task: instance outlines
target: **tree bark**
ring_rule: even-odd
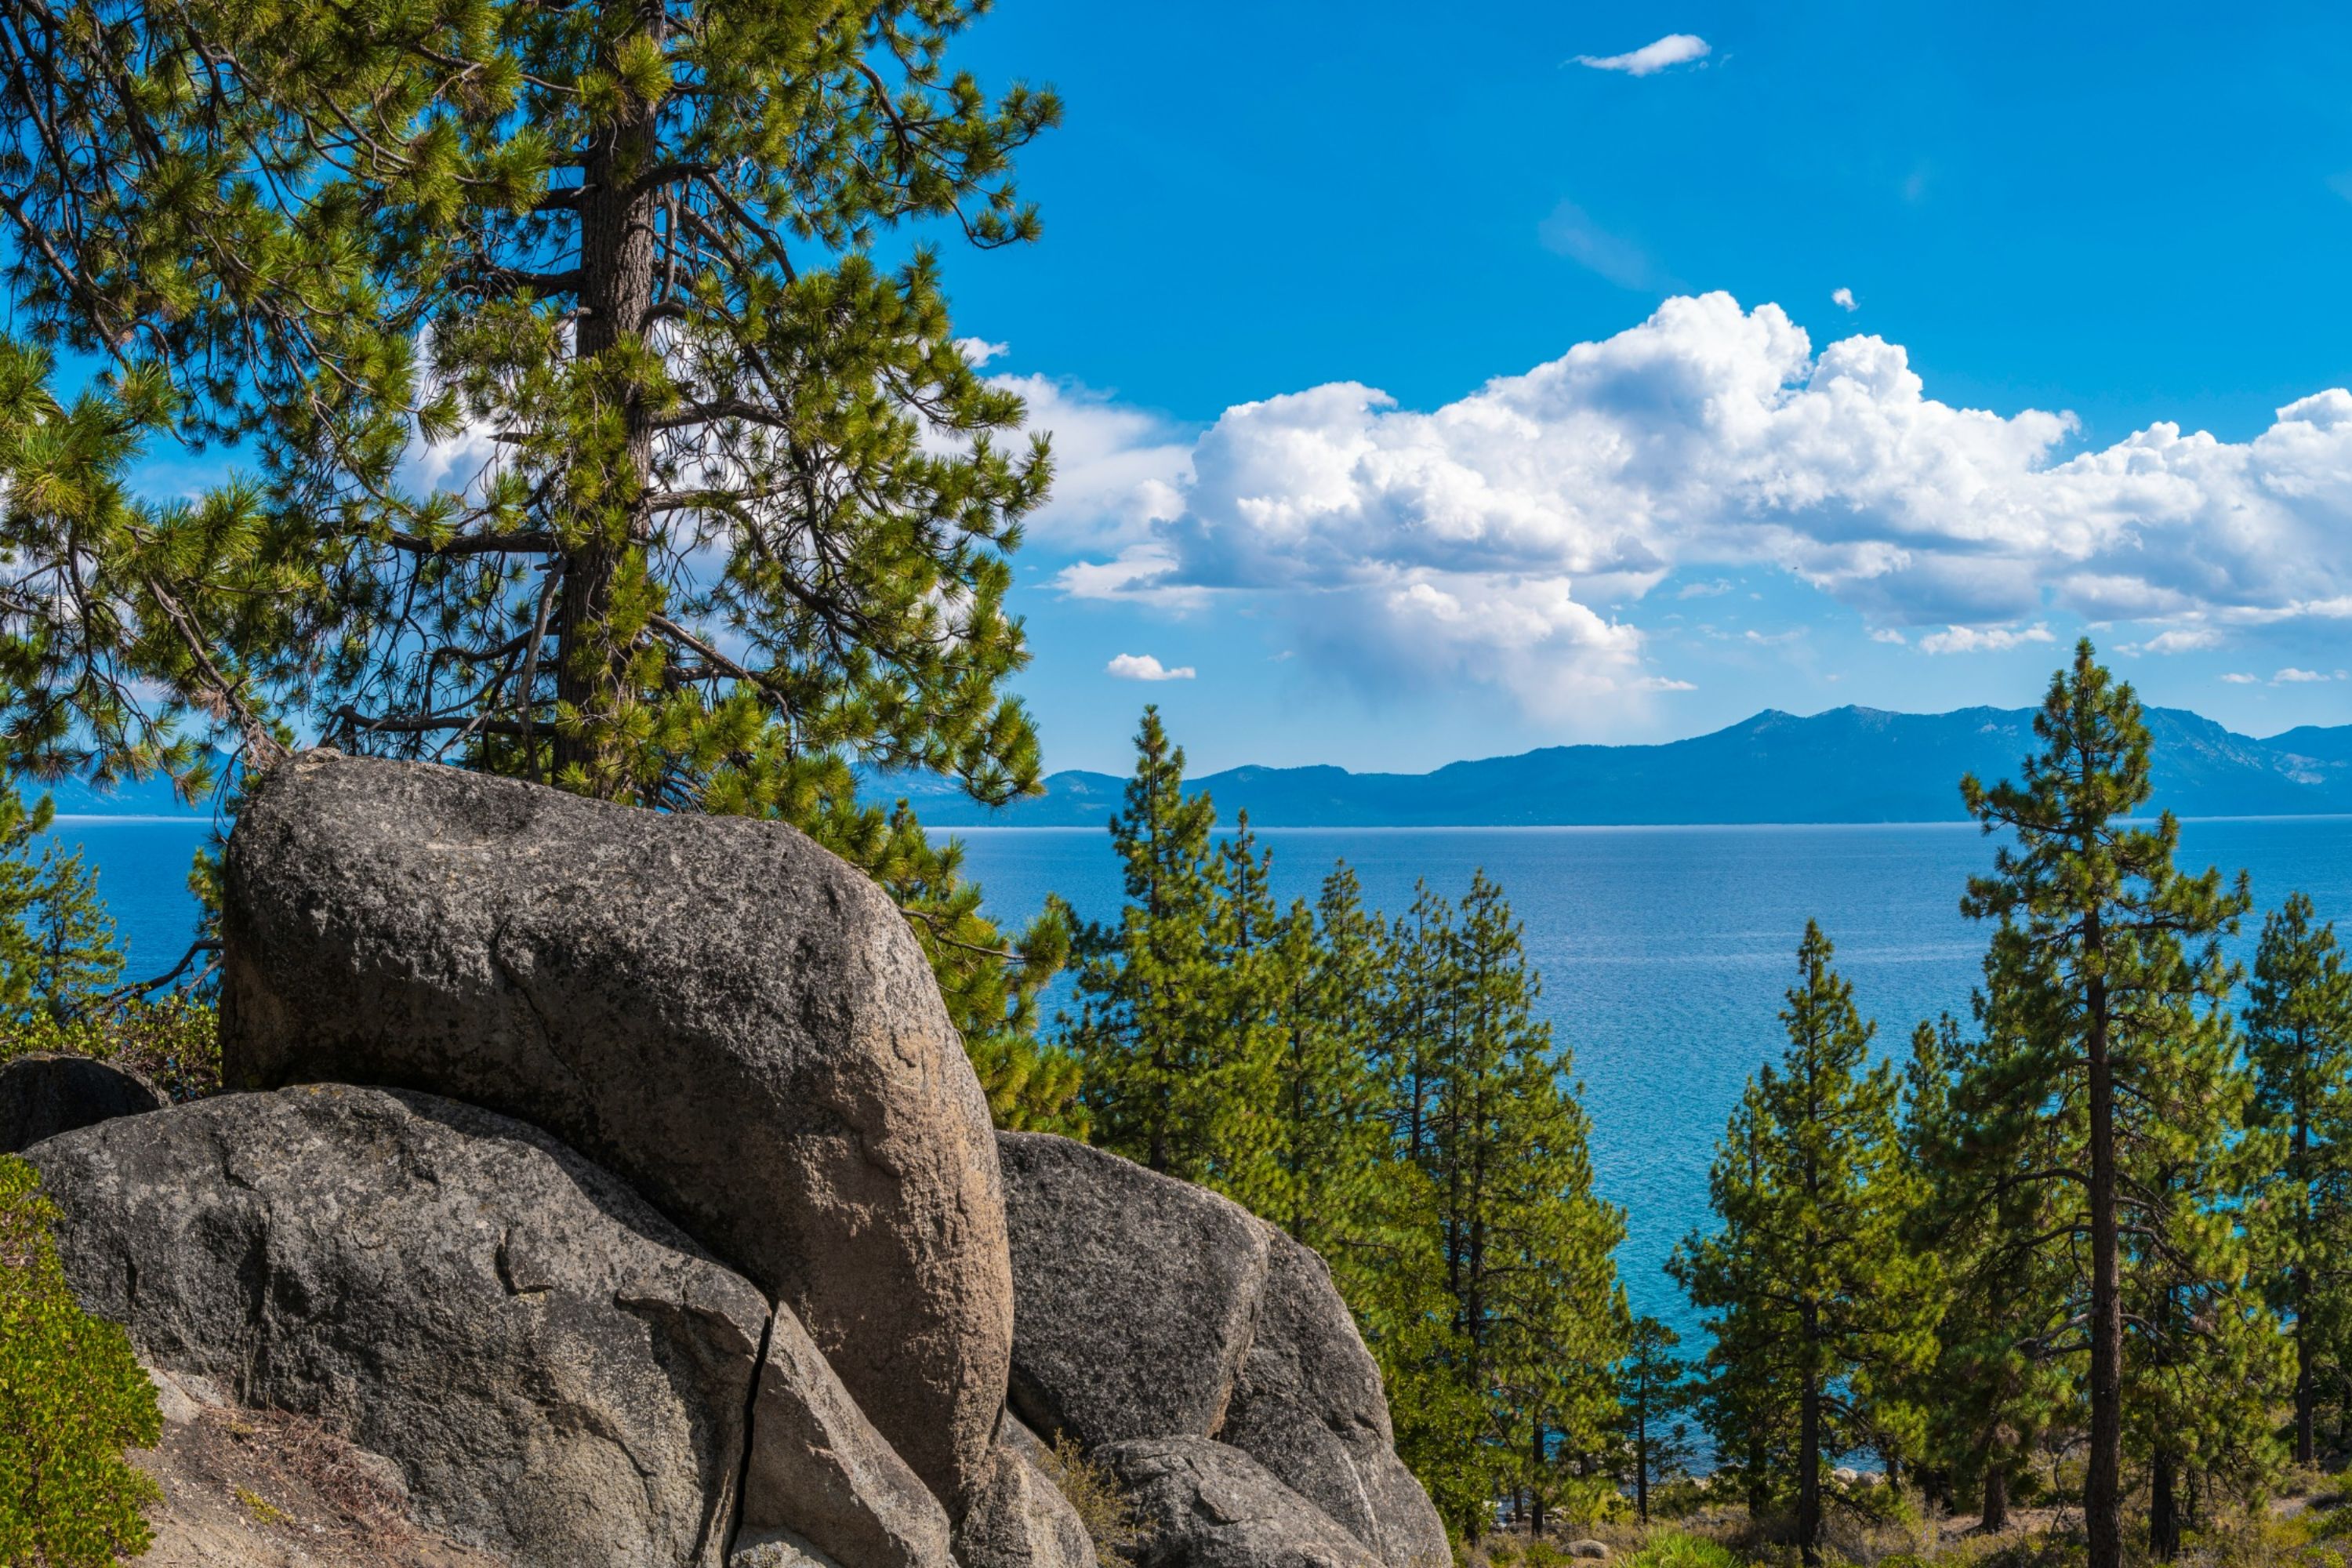
[[[2004,1533],[2009,1529],[2009,1496],[2008,1475],[2005,1464],[1989,1461],[1984,1473],[1979,1528],[1984,1534]]]
[[[2159,1561],[2168,1562],[2178,1557],[2181,1541],[2177,1457],[2168,1450],[2160,1448],[2153,1455],[2150,1482],[2149,1529],[2151,1554]]]
[[[658,130],[653,108],[638,104],[632,115],[588,148],[580,210],[579,320],[575,329],[574,357],[584,363],[637,336],[655,301],[656,237],[662,195],[657,187],[636,188],[636,176],[656,163]],[[625,462],[629,470],[627,515],[619,537],[607,531],[575,540],[561,560],[562,585],[554,616],[556,698],[587,714],[608,709],[626,651],[598,647],[611,607],[614,576],[630,545],[648,538],[654,428],[644,399],[633,388],[621,405]],[[556,772],[576,763],[587,771],[594,794],[609,798],[621,785],[596,767],[599,742],[594,735],[557,731],[552,747]],[[662,8],[647,5],[639,17],[639,30],[658,39],[665,32]]]
[[[2104,978],[2094,975],[2087,986],[2090,1171],[2088,1199],[2092,1255],[2090,1316],[2090,1439],[2084,1501],[2089,1568],[2121,1568],[2122,1348],[2124,1329],[2119,1275],[2115,1094],[2108,1036],[2108,1003]],[[2084,946],[2091,955],[2102,953],[2099,922],[2095,912],[2086,922]]]
[[[2314,1462],[2315,1392],[2309,1326],[2309,1295],[2310,1196],[2308,1169],[2308,1119],[2304,1108],[2298,1105],[2294,1133],[2294,1172],[2300,1190],[2296,1194],[2300,1251],[2290,1279],[2294,1324],[2296,1374],[2294,1399],[2295,1423],[2295,1459],[2298,1465],[2308,1466]]]
[[[1821,1391],[1818,1379],[1808,1371],[1801,1383],[1798,1473],[1797,1541],[1803,1562],[1810,1566],[1817,1563],[1821,1519],[1820,1479]],[[1807,1342],[1811,1342],[1816,1325],[1817,1309],[1809,1301],[1803,1310]]]

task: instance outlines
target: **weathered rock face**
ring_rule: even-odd
[[[1269,1226],[1271,1259],[1249,1347],[1218,1439],[1248,1454],[1372,1548],[1390,1568],[1446,1568],[1453,1559],[1444,1526],[1424,1491],[1393,1452],[1393,1435],[1381,1375],[1320,1257]]]
[[[87,1309],[125,1324],[143,1354],[164,1368],[210,1380],[236,1402],[317,1416],[365,1450],[394,1459],[417,1521],[519,1565],[719,1564],[724,1556],[767,1303],[755,1288],[717,1263],[616,1180],[533,1128],[434,1096],[330,1086],[215,1099],[64,1133],[27,1151],[61,1212],[59,1258]]]
[[[0,1152],[16,1152],[47,1137],[112,1119],[158,1110],[164,1102],[162,1094],[142,1078],[106,1063],[68,1055],[34,1054],[16,1058],[0,1068]]]
[[[857,1568],[949,1568],[950,1522],[941,1506],[853,1403],[802,1325],[785,1309],[774,1315],[753,1407],[751,1454],[744,1479],[741,1529],[751,1541],[782,1531],[835,1563]]]
[[[1115,1475],[1150,1537],[1138,1554],[1138,1568],[1379,1568],[1373,1553],[1329,1516],[1286,1487],[1248,1455],[1221,1443],[1196,1437],[1160,1437],[1112,1444],[1092,1456]]]
[[[985,1472],[1011,1346],[1012,1306],[997,1168],[984,1100],[908,924],[875,884],[788,826],[629,809],[447,768],[309,753],[276,769],[254,789],[228,847],[225,871],[223,1033],[226,1076],[238,1088],[336,1079],[414,1087],[479,1103],[547,1128],[606,1166],[793,1309],[865,1413],[955,1515]]]
[[[1211,1435],[1221,1424],[1249,1337],[1270,1251],[1265,1229],[1243,1209],[1209,1192],[1152,1173],[1117,1156],[1049,1134],[998,1133],[1016,1297],[1010,1402],[1014,1412],[1045,1437],[1065,1433],[1088,1450],[1129,1438]]]
[[[1039,1466],[1039,1440],[1009,1414],[995,1453],[991,1477],[959,1525],[954,1537],[954,1556],[962,1568],[1096,1568],[1097,1554],[1082,1519]]]

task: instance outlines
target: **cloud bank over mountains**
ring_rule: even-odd
[[[1058,445],[1057,499],[1033,534],[1066,561],[1055,582],[1065,595],[1188,611],[1243,598],[1287,625],[1303,654],[1375,679],[1496,682],[1538,714],[1587,697],[1679,685],[1645,658],[1644,599],[1672,574],[1754,566],[1780,570],[1853,608],[1881,639],[1938,654],[1995,651],[2051,638],[2050,616],[2126,625],[2151,653],[2212,647],[2242,628],[2352,618],[2352,391],[2326,390],[2287,405],[2254,439],[2234,444],[2159,422],[2107,447],[2067,454],[2079,431],[2071,414],[1960,408],[1929,396],[1901,345],[1858,334],[1819,349],[1782,309],[1712,294],[1668,299],[1645,322],[1423,413],[1359,383],[1333,383],[1232,407],[1198,436],[1039,377],[1014,380]]]

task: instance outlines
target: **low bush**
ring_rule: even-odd
[[[1077,1514],[1095,1547],[1098,1568],[1129,1568],[1139,1549],[1146,1543],[1148,1535],[1112,1478],[1067,1438],[1059,1436],[1041,1457],[1041,1468]]]
[[[1625,1568],[1744,1568],[1743,1561],[1724,1544],[1706,1537],[1675,1531],[1654,1531],[1641,1548],[1625,1560]]]
[[[144,1551],[152,1539],[143,1512],[160,1495],[153,1481],[126,1461],[126,1448],[153,1447],[161,1438],[157,1391],[138,1364],[125,1331],[80,1310],[65,1279],[50,1229],[58,1211],[39,1193],[36,1171],[22,1159],[0,1154],[0,1563],[11,1568],[100,1568]]]

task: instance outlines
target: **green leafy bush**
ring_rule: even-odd
[[[0,1564],[7,1568],[100,1568],[145,1551],[152,1538],[142,1512],[160,1494],[152,1480],[126,1462],[125,1449],[159,1442],[162,1426],[156,1390],[139,1366],[123,1330],[82,1311],[67,1284],[49,1227],[58,1211],[39,1193],[34,1169],[21,1159],[0,1154]]]
[[[1625,1568],[1744,1568],[1741,1560],[1723,1544],[1710,1539],[1680,1531],[1669,1531],[1653,1534],[1638,1552],[1626,1559]]]

